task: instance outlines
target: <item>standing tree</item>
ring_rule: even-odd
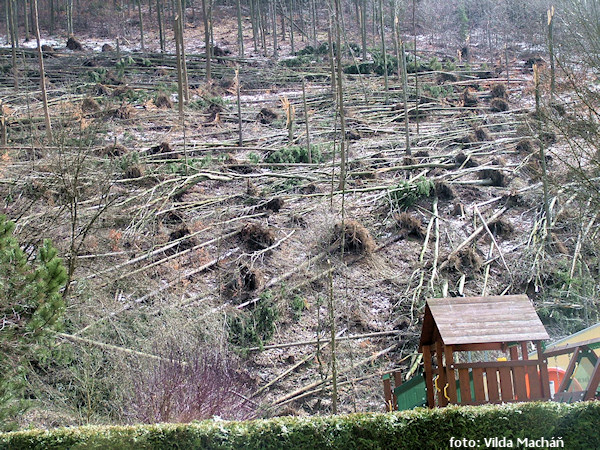
[[[49,241],[45,241],[39,249],[35,263],[31,263],[13,236],[14,224],[5,217],[0,215],[0,359],[2,363],[0,374],[0,430],[10,428],[10,421],[27,406],[24,399],[26,374],[29,361],[42,355],[53,340],[53,331],[59,328],[64,305],[60,290],[65,284],[67,277],[66,270]]]

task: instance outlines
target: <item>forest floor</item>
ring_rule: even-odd
[[[255,53],[248,38],[246,59],[224,56],[213,64],[213,83],[206,85],[200,28],[187,29],[190,96],[181,122],[177,107],[177,78],[173,54],[126,52],[135,46],[123,45],[120,52],[100,52],[102,41],[82,35],[83,52],[57,48],[45,59],[55,143],[46,145],[36,52],[19,50],[20,89],[14,90],[9,49],[0,50],[0,93],[8,126],[9,145],[0,164],[1,212],[16,221],[20,240],[31,246],[50,237],[74,269],[63,341],[93,346],[104,344],[154,354],[170,341],[193,344],[198,339],[222,346],[235,345],[258,389],[281,377],[255,398],[270,413],[330,413],[330,298],[334,307],[340,412],[384,410],[380,375],[396,367],[412,374],[419,360],[417,346],[424,301],[428,296],[529,294],[541,311],[545,306],[540,293],[540,268],[549,251],[556,265],[569,265],[576,233],[560,224],[578,213],[566,203],[555,204],[553,248],[543,247],[541,166],[532,115],[534,104],[530,49],[510,48],[509,83],[504,65],[475,51],[469,66],[455,60],[455,50],[423,46],[443,67],[419,73],[420,100],[414,95],[415,74],[409,74],[410,155],[406,154],[403,98],[400,79],[392,73],[386,93],[382,75],[344,75],[344,103],[348,157],[346,183],[340,190],[339,137],[327,55],[312,54],[299,63],[274,62]],[[82,419],[64,412],[49,400],[30,420],[45,426],[75,424]],[[102,377],[123,369],[118,348],[115,358],[89,370]],[[243,145],[239,145],[235,68],[239,69]],[[223,49],[237,40],[230,24],[215,32]],[[305,160],[308,127],[313,163]],[[346,227],[344,252],[340,251],[341,221]],[[262,347],[300,341],[308,344],[276,348]],[[559,147],[552,133],[547,133],[545,145]],[[156,40],[149,36],[149,48],[156,51]]]

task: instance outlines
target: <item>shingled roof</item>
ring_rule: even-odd
[[[504,343],[524,341],[533,341],[550,339],[531,302],[526,295],[508,295],[506,296],[471,297],[460,297],[433,299],[427,300],[425,314],[420,341],[420,347],[433,344],[438,330],[444,345],[496,343]]]

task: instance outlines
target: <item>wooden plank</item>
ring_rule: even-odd
[[[460,393],[461,399],[461,404],[472,404],[471,387],[470,378],[469,374],[469,370],[465,368],[458,370],[459,376]]]
[[[473,376],[473,381],[475,397],[475,402],[486,402],[487,400],[485,394],[484,384],[483,379],[483,375],[484,371],[483,368],[474,368],[472,372]]]
[[[519,359],[518,354],[518,348],[515,346],[509,347],[510,359],[514,361]]]
[[[459,344],[453,345],[454,351],[476,351],[495,350],[500,351],[504,348],[502,343],[484,343],[474,344],[470,343],[468,344]]]
[[[527,401],[526,383],[525,374],[525,366],[516,366],[512,368],[513,376],[513,382],[515,395],[515,399],[519,401]]]
[[[457,363],[453,364],[455,369],[466,368],[473,368],[477,367],[481,368],[492,367],[496,368],[505,367],[513,367],[518,366],[522,367],[529,366],[538,366],[538,360],[529,360],[525,361],[521,360],[512,360],[510,361],[495,361],[483,362],[461,363]]]
[[[540,341],[536,342],[536,346],[539,363],[539,370],[541,386],[541,394],[543,399],[551,399],[550,388],[550,383],[549,378],[547,358],[543,357],[542,346]]]
[[[391,375],[387,374],[383,376],[384,394],[385,399],[386,411],[392,411],[396,408],[393,407],[392,392],[391,387],[390,376]]]
[[[501,367],[498,369],[499,373],[501,393],[501,398],[503,402],[514,400],[513,386],[512,377],[512,372],[510,367]]]
[[[497,377],[497,369],[492,367],[485,368],[487,389],[489,401],[492,403],[498,403],[500,400],[499,393],[499,389]]]
[[[596,338],[594,339],[588,340],[572,344],[568,344],[561,346],[554,347],[546,350],[543,355],[547,358],[563,354],[570,353],[579,347],[583,347],[588,345],[600,343],[600,338]]]
[[[591,379],[588,385],[586,394],[583,399],[586,401],[595,399],[596,390],[600,384],[600,358],[599,358],[592,373]]]
[[[448,403],[448,401],[444,395],[444,389],[446,385],[446,374],[443,362],[443,350],[441,341],[437,340],[436,343],[436,354],[439,376],[437,385],[438,387],[437,396],[438,394],[438,406],[446,406]]]
[[[393,372],[394,384],[394,390],[392,390],[393,405],[393,409],[396,410],[398,409],[398,405],[397,398],[395,394],[395,388],[401,386],[402,384],[402,372],[400,371],[395,371]]]
[[[529,359],[528,355],[528,351],[527,342],[521,342],[521,350],[522,358],[523,360],[527,360]]]
[[[449,398],[449,403],[453,403],[455,404],[458,402],[457,397],[456,378],[455,371],[453,367],[454,360],[453,359],[453,351],[452,346],[445,346],[444,350],[446,369],[446,377],[448,385],[447,389],[447,393]]]
[[[428,346],[424,346],[422,350],[423,350],[423,356],[425,375],[426,385],[427,401],[427,405],[430,409],[435,407],[434,388],[433,382],[432,359],[430,350]]]
[[[570,360],[564,375],[564,377],[560,385],[557,389],[556,394],[567,391],[568,386],[574,373],[577,363],[577,359],[579,354],[581,350],[580,347],[576,347],[574,352]]]
[[[540,380],[540,375],[537,367],[533,366],[526,366],[526,372],[528,377],[529,387],[529,400],[538,400],[543,398]]]

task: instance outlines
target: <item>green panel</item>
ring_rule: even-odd
[[[426,406],[426,385],[424,377],[422,375],[418,375],[394,389],[394,394],[397,396],[398,410],[406,410],[421,406]]]

